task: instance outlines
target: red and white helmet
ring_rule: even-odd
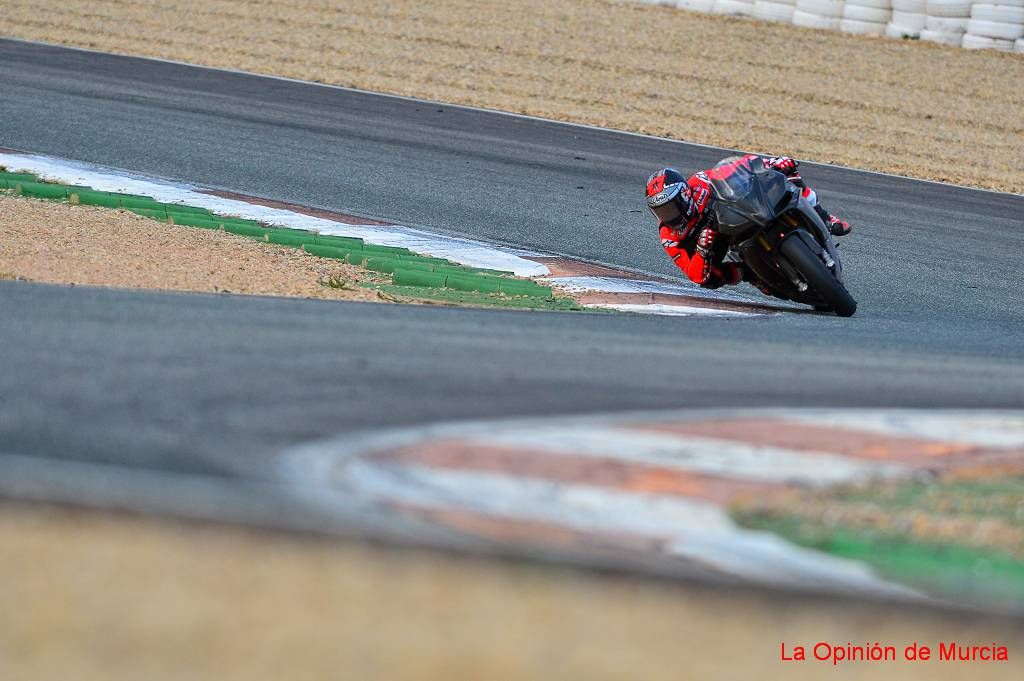
[[[690,188],[684,176],[677,170],[673,168],[665,168],[649,176],[646,188],[647,206],[662,225],[666,225],[677,228],[681,227],[685,228],[696,213],[697,209],[692,199]],[[684,238],[688,235],[684,233],[679,238]]]

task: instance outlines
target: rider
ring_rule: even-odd
[[[659,222],[661,243],[669,256],[690,279],[705,288],[717,288],[726,284],[734,285],[746,280],[766,290],[759,280],[740,263],[722,262],[727,249],[715,246],[718,231],[713,221],[714,212],[709,210],[712,199],[710,178],[727,178],[740,165],[759,157],[753,154],[725,159],[713,168],[699,172],[687,178],[674,168],[665,168],[651,175],[647,183],[646,192],[648,206]],[[765,166],[783,173],[789,181],[801,188],[803,196],[809,201],[834,236],[847,236],[852,230],[850,224],[827,212],[818,204],[815,192],[803,183],[798,171],[798,161],[788,157],[761,157]]]

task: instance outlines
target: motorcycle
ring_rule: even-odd
[[[730,257],[738,257],[777,297],[809,305],[820,311],[831,311],[842,317],[853,316],[858,305],[845,287],[842,266],[832,236],[827,227],[800,190],[781,173],[766,167],[760,157],[748,161],[730,163],[728,168],[715,168],[707,173],[716,199],[713,204],[719,232],[730,249]]]

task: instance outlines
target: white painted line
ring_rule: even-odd
[[[662,538],[685,536],[692,533],[724,533],[734,531],[735,525],[721,509],[709,503],[675,497],[636,494],[583,485],[483,472],[433,468],[415,465],[378,465],[360,460],[346,467],[346,476],[353,489],[383,498],[425,505],[467,509],[491,515],[541,521],[591,531],[613,532],[621,531]]]
[[[483,446],[496,445],[574,455],[621,459],[727,478],[772,483],[792,483],[818,487],[871,480],[875,478],[909,475],[912,469],[899,464],[852,459],[826,452],[809,453],[727,440],[648,432],[598,424],[581,426],[568,422],[564,424],[539,425],[531,428],[510,427],[496,430],[490,435],[471,438]]]
[[[613,293],[643,293],[677,295],[713,300],[721,300],[744,303],[759,302],[755,299],[736,292],[727,292],[719,290],[711,291],[691,282],[682,281],[675,283],[596,276],[570,276],[568,277],[543,277],[540,282],[571,292],[595,291]]]
[[[692,306],[659,304],[595,304],[586,304],[585,307],[597,309],[610,309],[618,311],[642,314],[651,314],[665,316],[678,316],[743,317],[761,316],[761,313],[749,312]]]

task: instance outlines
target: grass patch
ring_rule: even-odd
[[[895,511],[908,510],[918,510],[931,513],[982,518],[994,518],[1010,524],[1024,525],[1024,477],[1009,477],[1000,479],[964,480],[954,480],[939,484],[915,481],[907,484],[843,490],[837,493],[836,498],[844,501],[874,503],[881,507]]]
[[[321,283],[330,288],[349,291],[350,290],[355,290],[357,287],[348,280],[333,276],[332,276]]]
[[[990,602],[1024,602],[1024,476],[1000,478],[876,484],[795,495],[772,503],[754,503],[734,510],[734,518],[744,527],[773,532],[795,543],[830,554],[867,563],[887,577],[940,596],[955,596]]]

